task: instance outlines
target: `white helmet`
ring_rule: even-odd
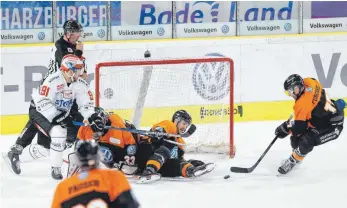
[[[84,65],[85,67],[83,60],[81,59],[77,56],[72,54],[68,54],[63,57],[61,64],[61,69],[70,79],[71,77],[71,81],[73,81],[77,80],[77,78],[83,74],[84,70]],[[73,73],[73,74],[69,73],[70,69]]]

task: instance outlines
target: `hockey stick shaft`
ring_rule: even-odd
[[[253,171],[258,165],[262,160],[273,145],[278,138],[278,136],[276,136],[268,146],[266,149],[257,161],[253,166],[249,168],[235,167],[231,167],[230,170],[231,172],[240,173],[249,173]]]
[[[120,128],[112,126],[105,126],[105,129],[112,129],[116,130],[125,131],[132,133],[134,133],[147,136],[157,137],[161,137],[165,136],[170,137],[175,137],[177,138],[182,137],[181,135],[171,134],[166,133],[162,132],[154,132],[150,131],[133,129],[127,128]],[[170,140],[166,139],[162,139],[166,142],[182,146],[186,146],[186,144],[184,144]],[[75,122],[74,120],[73,124],[77,126],[85,126],[87,125],[81,122]]]
[[[249,173],[253,171],[258,165],[262,160],[273,145],[276,141],[278,138],[278,136],[276,136],[271,142],[263,153],[257,161],[253,166],[249,168],[235,167],[231,167],[230,170],[231,172],[240,173]],[[293,118],[293,114],[291,114],[291,115],[287,121],[288,122]]]

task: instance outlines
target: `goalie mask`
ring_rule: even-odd
[[[99,107],[95,107],[94,110],[97,115],[102,118],[103,124],[106,125],[106,124],[109,119],[109,115],[103,108]]]

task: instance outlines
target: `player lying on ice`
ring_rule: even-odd
[[[187,178],[200,176],[212,171],[216,167],[214,163],[205,163],[199,160],[184,160],[184,151],[183,146],[185,143],[182,137],[165,137],[154,137],[150,138],[142,137],[139,138],[139,145],[138,151],[142,151],[140,153],[142,161],[138,161],[138,164],[140,176],[139,178],[142,182],[159,180],[161,176],[166,177],[177,177],[182,176]],[[150,131],[167,133],[170,134],[177,134],[182,135],[186,132],[190,132],[194,133],[196,127],[192,122],[191,116],[184,110],[180,110],[175,112],[171,120],[165,120],[154,125],[153,126]],[[183,145],[172,144],[164,140],[170,140]],[[194,129],[192,132],[190,128]]]
[[[161,176],[166,177],[176,177],[180,176],[187,177],[196,177],[212,171],[215,165],[214,163],[205,164],[204,162],[197,160],[187,160],[183,159],[184,151],[181,145],[177,144],[184,144],[183,138],[163,137],[159,138],[136,135],[124,131],[106,128],[104,126],[113,126],[119,128],[123,128],[136,129],[133,125],[123,120],[117,114],[108,114],[101,108],[97,108],[98,116],[101,120],[96,120],[89,126],[80,127],[78,134],[78,139],[86,140],[96,138],[100,144],[103,157],[103,163],[108,167],[114,167],[119,168],[128,175],[139,175],[141,180],[158,180]],[[182,110],[176,112],[173,117],[172,121],[166,120],[154,125],[150,131],[164,132],[170,134],[182,134],[188,131],[187,127],[195,128],[195,125],[191,124],[191,117],[186,111]],[[75,157],[73,153],[69,157],[69,176],[77,172],[78,168],[75,162]],[[178,143],[174,144],[164,141],[166,139]]]
[[[294,74],[285,79],[284,87],[286,94],[295,99],[294,110],[294,120],[290,122],[285,122],[276,128],[275,134],[280,138],[284,138],[288,135],[291,134],[290,140],[293,151],[290,157],[279,167],[278,172],[282,174],[286,174],[292,170],[296,165],[301,163],[308,153],[312,151],[314,147],[328,142],[337,139],[343,130],[344,112],[345,102],[341,99],[334,101],[335,100],[330,100],[322,86],[318,81],[313,78],[303,78],[296,74]]]

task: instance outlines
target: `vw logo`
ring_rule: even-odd
[[[105,30],[103,29],[98,30],[98,33],[97,33],[100,38],[103,38],[105,35]]]
[[[292,27],[291,23],[287,23],[284,25],[284,29],[287,31],[289,31],[293,28]]]
[[[40,40],[44,40],[45,38],[45,33],[43,32],[39,32],[38,35],[38,39]]]
[[[230,91],[230,67],[227,63],[221,62],[210,62],[212,63],[206,62],[208,63],[199,63],[195,65],[192,79],[195,91],[203,98],[207,100],[219,100],[225,97]],[[211,56],[224,57],[223,55],[216,53],[210,53],[205,56]]]
[[[228,25],[223,25],[221,29],[222,33],[227,34],[229,32],[229,28]]]
[[[160,27],[157,29],[157,33],[159,36],[163,36],[165,33],[165,32],[164,28]]]

